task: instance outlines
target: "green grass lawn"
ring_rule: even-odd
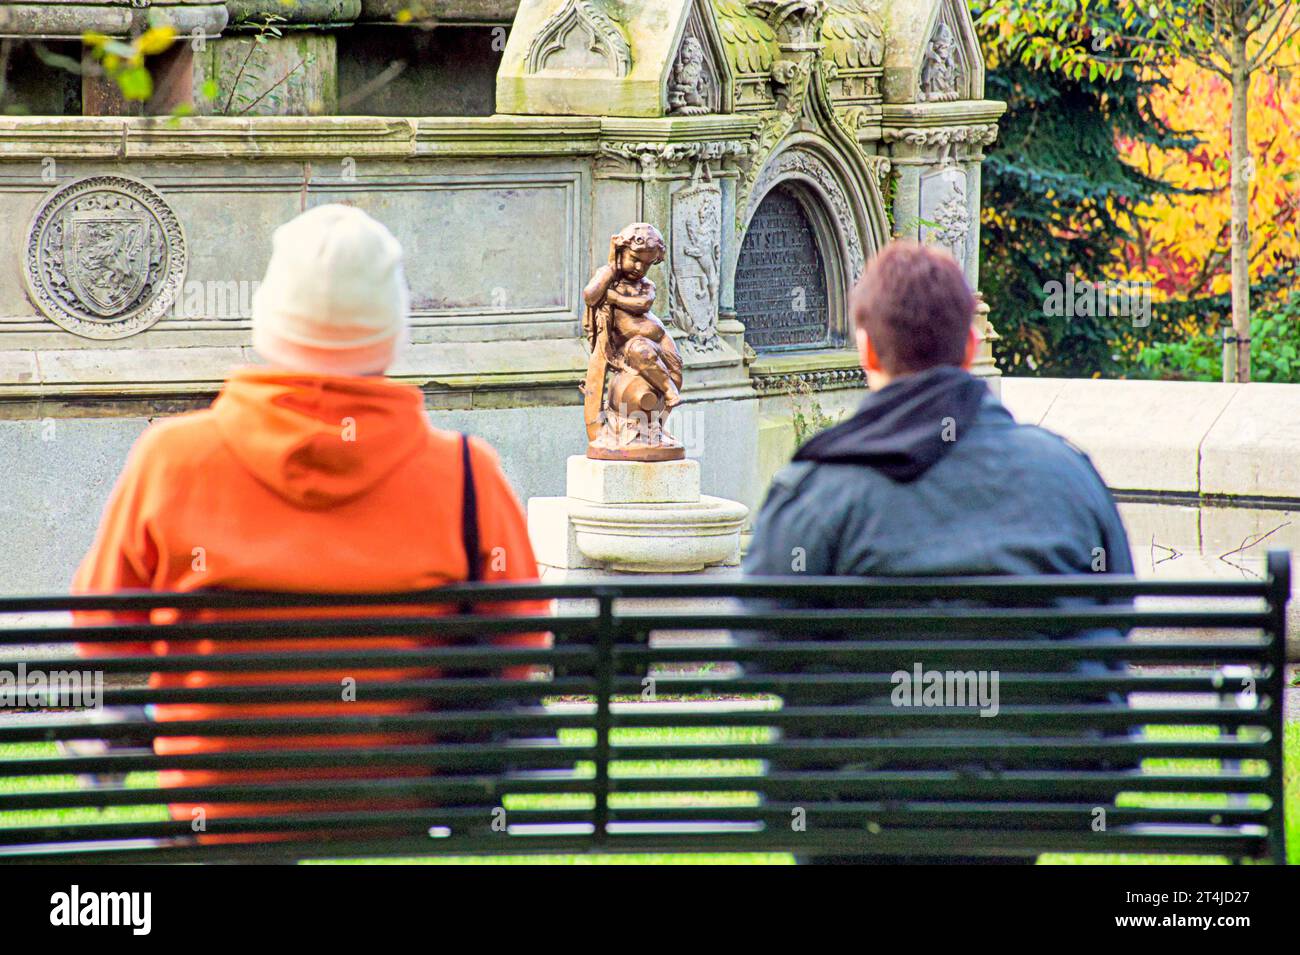
[[[1300,722],[1285,722],[1284,753],[1284,810],[1286,823],[1288,864],[1300,864]],[[1228,865],[1230,860],[1222,857],[1082,854],[1059,853],[1040,856],[1039,865],[1134,864],[1142,865],[1191,864]],[[1228,806],[1228,797],[1214,794],[1185,794],[1133,793],[1119,795],[1116,805],[1157,807],[1197,806],[1210,808]],[[1189,773],[1218,771],[1219,760],[1161,759],[1144,761],[1143,767],[1154,772],[1172,772]],[[1148,734],[1162,738],[1213,738],[1219,734],[1215,727],[1149,727]],[[1253,769],[1262,774],[1264,767],[1244,761],[1241,768],[1247,773]],[[1248,798],[1251,805],[1267,805],[1266,796],[1254,795]]]
[[[596,865],[661,863],[746,864],[791,864],[794,857],[781,853],[745,854],[661,854],[469,857],[453,857],[410,860],[386,859],[357,860],[351,864],[515,864],[528,863]],[[759,775],[763,769],[759,760],[667,760],[617,761],[610,766],[612,776],[662,776]],[[127,807],[0,812],[0,827],[55,823],[165,820],[168,815],[164,806]],[[723,729],[695,728],[671,730],[615,730],[618,743],[675,742],[760,742],[768,737],[765,729],[744,727]],[[1289,863],[1300,863],[1300,723],[1286,724],[1285,753],[1286,819]],[[610,805],[655,807],[669,805],[722,806],[755,805],[759,799],[755,792],[726,792],[614,794]],[[1038,864],[1228,864],[1221,857],[1053,854],[1041,857]],[[1227,797],[1210,794],[1133,794],[1121,795],[1117,804],[1158,806],[1227,805]],[[503,799],[506,810],[591,805],[592,798],[587,794],[519,795]],[[0,780],[0,792],[68,790],[79,786],[73,775]],[[1152,760],[1143,765],[1152,771],[1209,772],[1217,770],[1217,760]],[[0,745],[0,759],[55,755],[53,743]],[[1215,734],[1214,728],[1152,727],[1152,735]],[[159,784],[155,773],[141,773],[128,776],[127,786],[150,788]],[[589,741],[593,730],[562,730],[561,740],[574,745]],[[593,763],[578,763],[578,773],[594,773]]]

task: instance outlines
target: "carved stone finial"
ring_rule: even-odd
[[[584,386],[584,413],[589,443],[587,457],[604,460],[653,461],[677,460],[685,457],[684,446],[662,427],[670,411],[681,401],[683,363],[667,327],[651,312],[657,292],[646,273],[666,258],[667,250],[662,234],[650,223],[634,223],[611,238],[609,261],[599,269],[583,292],[586,310],[583,328],[592,350]]]

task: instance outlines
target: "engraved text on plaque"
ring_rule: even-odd
[[[764,197],[752,219],[742,245],[735,278],[735,301],[738,318],[745,324],[747,344],[756,349],[822,344],[828,340],[828,306],[824,262],[811,224],[799,200],[786,187],[778,186]]]

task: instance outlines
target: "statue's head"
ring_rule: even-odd
[[[946,22],[940,21],[937,26],[933,41],[936,48],[946,53],[951,48],[956,45],[956,38],[951,28]]]
[[[644,278],[650,268],[665,260],[667,252],[665,240],[657,228],[647,223],[635,223],[626,227],[612,239],[615,253],[615,267],[622,273],[636,280]]]

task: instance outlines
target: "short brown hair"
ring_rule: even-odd
[[[900,240],[889,245],[873,259],[852,292],[850,306],[855,324],[865,331],[884,371],[890,374],[913,374],[941,365],[962,366],[966,354],[969,331],[975,315],[976,300],[959,265],[947,251]]]

